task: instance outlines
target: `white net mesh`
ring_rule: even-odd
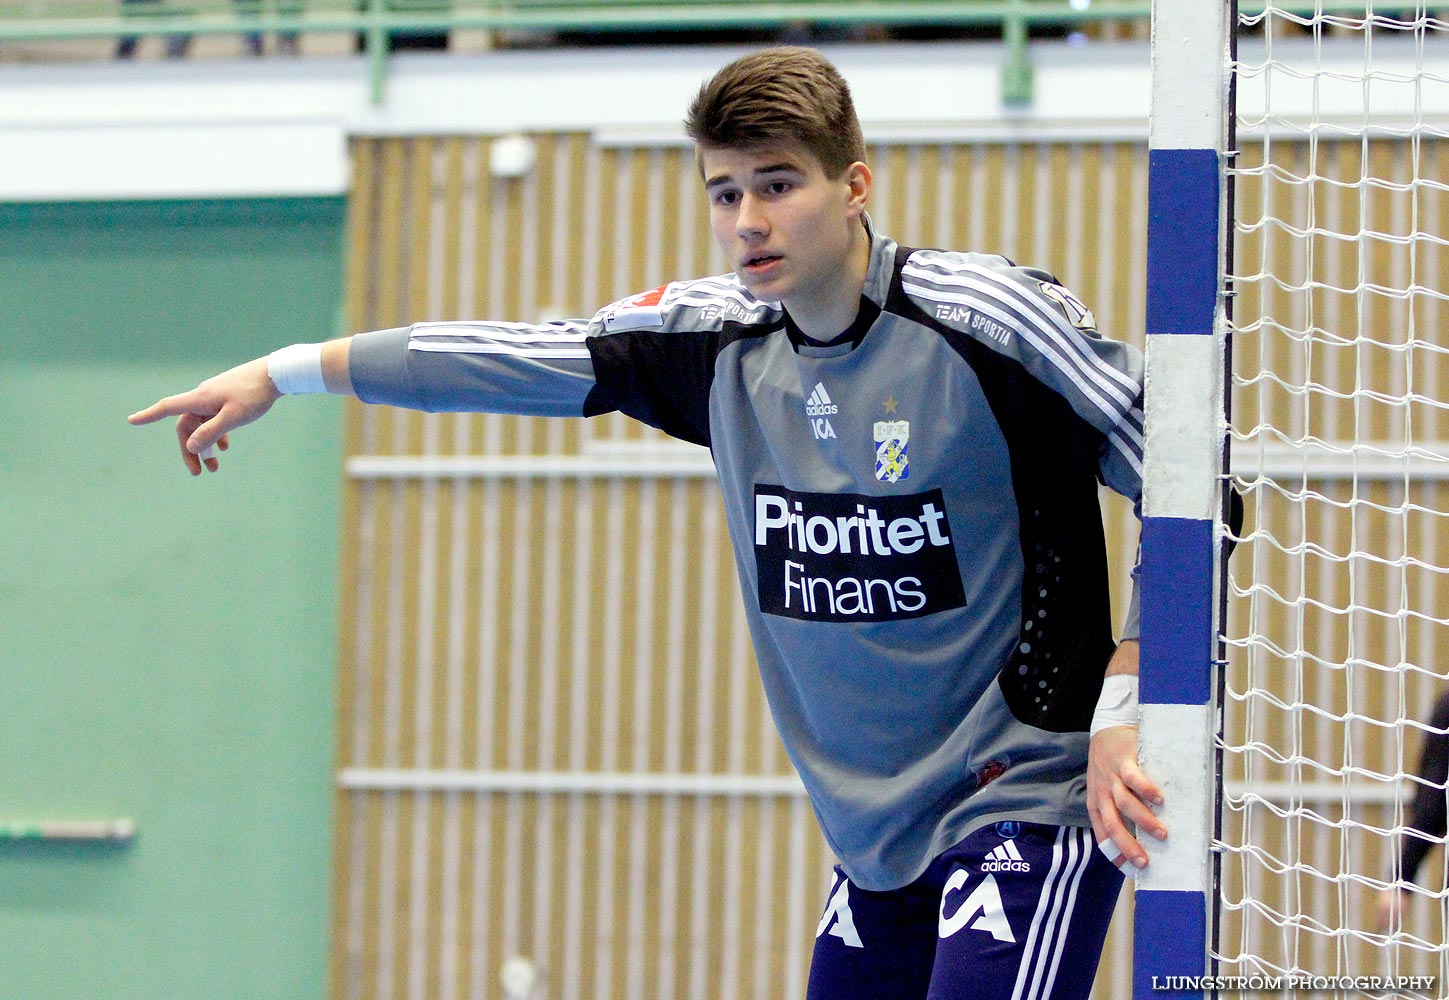
[[[1231,437],[1233,477],[1246,502],[1247,521],[1226,573],[1223,770],[1219,936],[1214,950],[1221,973],[1367,977],[1434,976],[1433,985],[1339,984],[1338,996],[1449,996],[1449,910],[1442,848],[1434,847],[1410,884],[1398,858],[1412,827],[1411,799],[1421,786],[1443,799],[1444,779],[1417,775],[1436,699],[1449,689],[1449,335],[1449,19],[1425,3],[1250,4],[1245,0],[1237,29],[1238,153],[1230,165],[1236,202]],[[1442,828],[1427,832],[1441,846]]]

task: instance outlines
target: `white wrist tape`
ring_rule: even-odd
[[[1094,736],[1102,729],[1118,726],[1138,726],[1138,675],[1116,674],[1105,677],[1096,708],[1089,729],[1089,736]]]
[[[325,393],[327,389],[323,378],[322,357],[322,344],[296,344],[273,351],[267,358],[267,372],[279,393],[286,394]]]

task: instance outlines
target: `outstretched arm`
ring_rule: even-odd
[[[215,472],[219,464],[212,451],[214,447],[225,451],[229,444],[228,432],[256,420],[265,414],[282,394],[288,383],[278,372],[272,358],[264,357],[242,364],[204,381],[190,391],[166,397],[127,418],[132,425],[150,424],[166,417],[177,417],[176,430],[184,464],[194,477],[204,469]],[[350,338],[309,346],[320,349],[320,376],[327,392],[353,394],[349,370]],[[282,380],[282,390],[274,378]]]
[[[1147,853],[1137,839],[1130,824],[1160,840],[1167,837],[1166,827],[1148,806],[1162,803],[1162,791],[1140,768],[1137,756],[1137,727],[1133,725],[1113,725],[1098,730],[1090,741],[1087,780],[1087,802],[1095,836],[1099,843],[1112,842],[1127,862],[1140,869],[1148,864]],[[1107,675],[1137,675],[1140,650],[1138,640],[1123,640],[1107,667]]]

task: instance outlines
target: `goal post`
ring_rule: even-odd
[[[1143,643],[1140,750],[1145,770],[1165,786],[1168,842],[1146,844],[1153,862],[1136,883],[1134,997],[1230,995],[1256,977],[1261,989],[1352,997],[1449,997],[1449,897],[1443,828],[1419,829],[1411,799],[1446,797],[1445,776],[1417,773],[1425,744],[1449,735],[1434,706],[1449,690],[1449,9],[1415,0],[1182,0],[1157,0],[1154,11],[1142,568]],[[1430,846],[1427,864],[1406,872],[1400,851],[1411,840]],[[1245,526],[1225,526],[1226,498],[1243,497]]]
[[[1170,833],[1163,843],[1143,837],[1150,859],[1135,885],[1134,998],[1199,995],[1193,985],[1207,972],[1213,898],[1209,858],[1215,808],[1214,694],[1224,449],[1223,388],[1227,330],[1224,316],[1223,263],[1227,244],[1225,166],[1228,126],[1228,49],[1233,4],[1201,0],[1155,0],[1153,15],[1146,322],[1147,356],[1141,550],[1141,659],[1139,749],[1142,766],[1164,792],[1161,816]]]

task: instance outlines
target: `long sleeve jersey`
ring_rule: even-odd
[[[362,400],[429,410],[588,416],[617,410],[712,451],[760,675],[783,744],[810,796],[824,835],[850,877],[863,889],[884,890],[912,882],[935,856],[987,822],[1005,820],[1084,825],[1087,729],[1113,649],[1098,483],[1140,500],[1142,362],[1135,348],[1099,337],[1090,310],[1048,274],[991,255],[907,249],[875,233],[858,318],[838,339],[824,345],[804,338],[780,304],[756,300],[733,274],[679,282],[608,305],[590,320],[533,325],[490,322],[430,323],[360,335],[352,342],[351,376]],[[1135,595],[1125,635],[1136,636]]]

